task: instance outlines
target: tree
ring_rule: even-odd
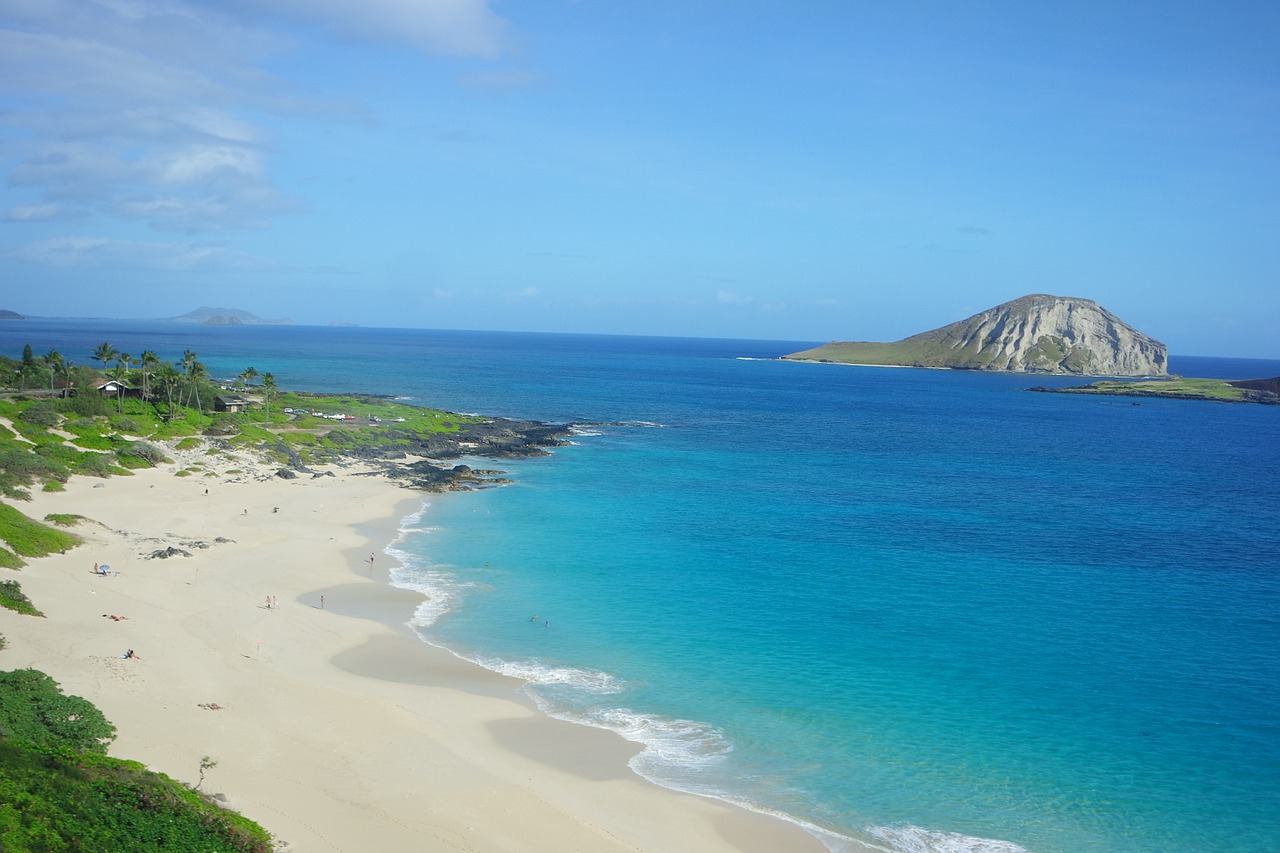
[[[107,365],[118,358],[119,352],[114,346],[107,342],[103,342],[96,348],[91,355],[92,360],[100,362],[105,370]]]
[[[64,396],[66,396],[66,391],[72,386],[72,374],[74,366],[74,361],[70,359],[63,359],[60,365],[60,372],[63,377],[63,382]]]
[[[204,780],[206,771],[217,767],[218,762],[207,755],[201,758],[199,769],[199,779],[194,790],[200,790]]]
[[[199,395],[199,384],[207,379],[209,375],[207,369],[198,359],[198,355],[190,350],[185,350],[181,363],[187,378],[188,402],[194,394],[197,412],[202,408]]]
[[[260,374],[254,367],[250,366],[240,373],[237,377],[242,386],[247,386],[251,384],[254,379],[258,378]]]
[[[145,399],[150,400],[149,377],[160,364],[160,357],[152,350],[145,350],[142,354],[140,360],[140,365],[143,389],[143,395]]]
[[[182,375],[170,362],[162,362],[158,368],[156,378],[164,392],[168,403],[168,418],[172,418],[174,414],[174,391],[177,390],[182,380]]]
[[[262,375],[264,394],[264,426],[269,422],[269,408],[272,395],[277,388],[272,372],[267,372]]]
[[[54,384],[56,376],[62,365],[63,359],[60,353],[55,349],[51,349],[48,353],[41,358],[48,370],[49,374],[49,385],[50,391],[54,390]]]
[[[207,368],[201,363],[197,361],[192,363],[188,371],[188,381],[192,388],[195,397],[197,413],[202,411],[202,405],[199,394],[199,385],[208,380],[209,376]]]

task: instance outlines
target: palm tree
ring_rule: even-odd
[[[95,349],[91,355],[92,359],[101,363],[105,372],[108,363],[117,359],[119,354],[118,350],[108,342],[104,342]]]
[[[123,410],[123,394],[125,378],[127,375],[127,367],[125,357],[121,357],[117,362],[116,366],[110,371],[110,375],[117,385],[118,413],[122,414]]]
[[[168,402],[168,418],[172,419],[174,412],[174,406],[173,393],[177,390],[182,379],[182,375],[170,362],[162,362],[157,371],[157,380],[164,391]]]
[[[145,350],[142,354],[140,361],[144,398],[150,401],[150,392],[148,382],[150,374],[160,365],[160,357],[152,350]]]
[[[73,360],[69,359],[63,359],[59,365],[59,371],[63,377],[63,385],[64,397],[68,393],[72,383],[72,370],[74,366]]]
[[[262,375],[264,394],[264,427],[269,422],[269,407],[272,394],[277,388],[272,372],[267,372]]]
[[[207,380],[209,376],[207,369],[200,361],[192,361],[187,368],[187,379],[195,398],[197,411],[199,414],[202,410],[202,406],[199,394],[199,387],[200,383]]]
[[[250,366],[243,371],[237,376],[237,380],[244,386],[250,385],[254,379],[258,378],[260,374],[254,367]]]
[[[182,369],[187,376],[188,380],[188,401],[190,398],[190,393],[194,391],[198,402],[198,393],[192,380],[193,366],[198,363],[198,355],[189,349],[184,351],[182,359],[180,363]],[[197,402],[197,408],[200,406]]]
[[[61,354],[55,349],[51,349],[49,353],[41,357],[45,364],[49,372],[49,383],[50,391],[54,391],[54,384],[57,373],[63,361]]]

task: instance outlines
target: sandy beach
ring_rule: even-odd
[[[175,477],[191,460],[180,460],[129,477],[72,479],[63,493],[34,492],[18,509],[39,520],[49,513],[74,513],[88,518],[74,529],[87,544],[11,573],[46,619],[0,610],[1,669],[36,668],[98,705],[119,730],[110,752],[194,785],[204,755],[217,762],[202,786],[271,831],[281,849],[301,851],[823,851],[826,845],[796,825],[724,803],[662,789],[636,776],[626,765],[637,748],[615,734],[546,718],[519,692],[520,682],[479,668],[422,642],[405,625],[422,597],[387,585],[390,557],[383,553],[399,519],[418,506],[418,495],[355,467],[330,469],[334,475],[283,480],[249,460],[219,460],[199,476]],[[169,546],[191,556],[150,557]],[[110,576],[95,576],[94,563],[111,566]]]

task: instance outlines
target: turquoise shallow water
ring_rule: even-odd
[[[549,713],[613,728],[647,745],[634,767],[660,783],[745,801],[839,833],[901,850],[1267,851],[1280,844],[1280,705],[1274,668],[1280,648],[1280,408],[1028,394],[1026,377],[791,364],[766,359],[800,347],[783,343],[375,330],[34,324],[16,339],[6,327],[2,352],[90,349],[103,338],[131,351],[194,348],[216,373],[234,374],[251,363],[287,387],[393,392],[452,409],[609,424],[583,428],[574,446],[508,467],[517,485],[481,493],[432,497],[394,547],[407,565],[398,580],[430,595],[416,620],[425,639],[532,681],[529,691]],[[1172,358],[1172,367],[1189,375],[1274,376],[1280,364]],[[173,333],[173,348],[130,342]]]

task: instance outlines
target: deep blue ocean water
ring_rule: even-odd
[[[785,363],[773,359],[813,343],[298,327],[216,327],[110,321],[0,323],[0,353],[57,349],[82,364],[103,339],[136,355],[148,347],[171,359],[193,348],[215,375],[231,376],[252,365],[287,388],[396,394],[452,410],[595,424],[551,456],[504,465],[517,484],[477,493],[430,497],[393,548],[407,566],[396,580],[430,596],[414,620],[426,640],[531,682],[527,690],[548,713],[615,729],[647,746],[633,766],[659,783],[748,803],[836,833],[899,850],[1137,853],[1160,850],[1268,852],[1280,847],[1280,407],[1032,394],[1025,387],[1079,380]],[[1250,378],[1280,376],[1280,363],[1173,356],[1170,369],[1187,375]]]

